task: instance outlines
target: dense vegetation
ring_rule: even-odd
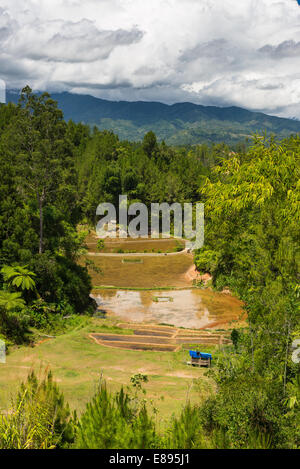
[[[14,267],[23,276],[34,276],[33,282],[29,286],[24,282],[11,282],[5,276],[1,277],[0,303],[4,312],[0,315],[1,329],[9,339],[16,341],[24,340],[26,326],[25,315],[15,313],[23,309],[23,305],[20,296],[23,291],[23,299],[29,305],[38,304],[42,315],[43,307],[52,306],[57,312],[80,313],[88,310],[92,306],[89,297],[91,283],[86,269],[77,265],[76,260],[82,246],[82,241],[76,230],[76,226],[80,219],[79,201],[77,194],[77,178],[75,166],[75,147],[68,135],[68,127],[58,106],[47,94],[36,98],[29,88],[25,88],[18,106],[11,105],[1,106],[0,113],[0,194],[0,262],[2,267]],[[3,301],[14,295],[20,303],[11,306]]]
[[[154,132],[147,133],[141,143],[122,142],[115,134],[72,122],[66,123],[56,103],[47,95],[36,96],[26,87],[18,106],[10,105],[0,107],[0,251],[1,277],[0,308],[0,333],[15,343],[24,341],[31,326],[43,327],[57,316],[88,312],[93,309],[89,295],[91,285],[87,270],[75,263],[83,248],[83,236],[75,229],[79,223],[95,224],[96,206],[103,201],[118,204],[118,194],[128,194],[129,201],[156,202],[195,202],[201,199],[206,205],[206,241],[204,249],[194,255],[198,271],[212,273],[214,288],[219,289],[227,286],[245,302],[249,323],[248,330],[232,332],[234,348],[223,355],[211,372],[217,384],[217,393],[199,407],[187,406],[177,419],[173,418],[164,434],[158,430],[151,408],[141,397],[143,375],[133,378],[131,390],[112,394],[102,385],[80,420],[70,412],[50,375],[40,384],[33,375],[22,388],[13,406],[13,411],[0,423],[0,447],[46,447],[74,445],[83,448],[142,448],[146,447],[191,448],[213,447],[224,448],[296,448],[300,446],[300,365],[291,361],[291,343],[300,333],[299,290],[299,172],[300,138],[296,136],[278,142],[257,136],[248,150],[241,144],[234,153],[224,144],[190,146],[186,148],[173,148],[157,141]],[[37,415],[34,402],[41,409]]]
[[[249,331],[236,340],[239,354],[221,365],[218,372],[219,393],[212,399],[211,408],[206,413],[212,427],[222,425],[243,446],[249,437],[248,429],[256,427],[261,434],[269,438],[272,445],[286,447],[299,444],[299,364],[292,363],[290,347],[292,341],[300,333],[299,286],[299,268],[300,264],[299,241],[300,194],[299,175],[300,137],[294,137],[279,143],[258,138],[252,148],[243,156],[236,155],[229,161],[225,161],[214,169],[202,192],[206,202],[206,244],[204,249],[196,255],[196,264],[199,270],[211,272],[217,289],[227,285],[245,301],[248,314]],[[242,430],[238,420],[242,418],[244,422]],[[235,402],[239,403],[237,410],[233,407]],[[247,414],[247,425],[244,419]]]

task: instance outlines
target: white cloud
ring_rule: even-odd
[[[171,102],[189,100],[197,103],[221,105],[234,105],[261,110],[275,114],[300,117],[300,8],[295,0],[152,0],[148,2],[143,0],[52,0],[1,0],[0,19],[0,77],[6,81],[9,87],[18,87],[28,83],[35,88],[52,90],[57,89],[88,93],[108,99],[153,100]]]

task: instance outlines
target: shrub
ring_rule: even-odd
[[[64,403],[64,397],[53,380],[50,372],[40,383],[33,372],[28,378],[26,383],[22,384],[19,393],[12,403],[12,408],[8,414],[0,416],[0,449],[41,449],[62,448],[67,446],[74,441],[74,423],[76,416],[71,416],[70,410],[68,405]]]
[[[123,388],[117,394],[110,394],[105,385],[101,385],[96,395],[87,406],[85,411],[80,420],[76,444],[76,448],[83,449],[114,449],[118,448],[127,449],[141,449],[154,447],[154,443],[156,436],[154,423],[147,410],[145,403],[143,403],[137,408],[135,400],[131,398],[129,394],[125,392]]]
[[[178,418],[174,417],[172,418],[171,425],[167,431],[163,441],[163,447],[170,449],[206,449],[210,447],[210,442],[208,438],[205,438],[205,433],[202,425],[200,411],[197,406],[192,406],[188,403],[184,408]]]
[[[60,256],[53,257],[49,252],[33,257],[31,267],[37,275],[37,290],[47,303],[65,303],[71,306],[74,313],[93,312],[95,308],[94,302],[89,296],[92,287],[90,277],[86,268],[77,264],[70,259]]]

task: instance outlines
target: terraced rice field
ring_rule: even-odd
[[[93,334],[89,336],[99,344],[111,347],[136,350],[167,351],[177,351],[185,344],[217,345],[230,343],[224,332],[218,333],[211,331],[217,327],[225,330],[237,326],[244,320],[242,304],[239,300],[231,295],[214,292],[208,289],[192,288],[192,281],[196,274],[192,254],[185,252],[172,252],[168,254],[157,254],[158,249],[178,247],[178,241],[162,239],[154,240],[131,239],[123,240],[105,240],[106,252],[96,253],[92,251],[96,245],[96,238],[92,235],[88,238],[89,258],[100,271],[92,267],[90,269],[94,287],[93,296],[102,315],[118,319],[127,323],[127,328],[134,330],[133,335],[105,334]],[[135,247],[139,251],[131,254],[123,254],[111,253],[112,246],[118,246],[122,243],[127,246]],[[170,326],[158,326],[165,323]],[[210,332],[202,330],[211,328]],[[147,247],[147,253],[142,252]]]
[[[87,260],[93,262],[94,266],[99,270],[95,270],[92,265],[88,268],[91,276],[94,287],[107,286],[134,288],[144,288],[169,287],[191,287],[191,281],[186,278],[186,273],[193,265],[193,256],[189,254],[170,255],[158,257],[149,257],[139,254],[138,259],[142,259],[142,263],[123,262],[123,260],[128,258],[126,254],[122,255],[116,255],[116,257],[97,256],[89,255]],[[86,258],[82,258],[80,263],[84,264]]]
[[[131,350],[173,351],[178,351],[185,344],[199,344],[212,345],[231,344],[230,339],[224,333],[203,331],[187,330],[183,330],[176,328],[166,326],[148,325],[139,325],[126,323],[122,323],[117,325],[119,327],[133,330],[133,335],[127,335],[96,333],[90,335],[91,338],[101,345]]]

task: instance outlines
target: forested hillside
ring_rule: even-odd
[[[53,94],[53,98],[57,101],[64,114],[65,119],[96,126],[101,130],[113,130],[122,140],[141,141],[147,131],[154,131],[159,141],[163,140],[169,145],[183,145],[205,143],[220,143],[224,142],[232,146],[251,137],[253,133],[260,133],[275,134],[279,137],[287,137],[292,134],[300,131],[300,123],[296,120],[280,118],[257,112],[253,112],[237,107],[228,107],[204,106],[186,102],[169,105],[157,102],[133,102],[121,101],[117,102],[100,99],[91,96],[74,94],[65,92]],[[11,91],[7,93],[7,100],[16,103],[19,97],[17,92]]]

